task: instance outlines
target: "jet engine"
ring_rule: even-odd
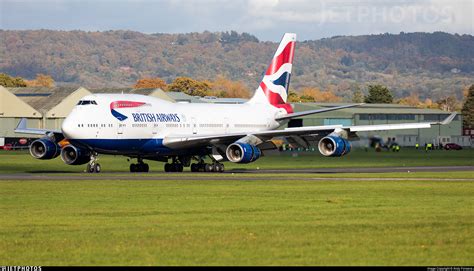
[[[44,160],[56,158],[60,153],[61,149],[59,145],[56,142],[46,137],[44,138],[38,139],[32,142],[29,149],[30,150],[30,154],[35,158]]]
[[[78,148],[72,145],[66,145],[61,151],[61,158],[66,164],[71,165],[80,165],[88,163],[90,160],[90,153],[89,151],[84,149]]]
[[[348,154],[351,150],[351,145],[349,141],[348,140],[338,136],[332,135],[323,138],[319,141],[318,146],[320,153],[325,156],[338,157]]]
[[[228,146],[226,150],[226,155],[228,160],[235,163],[248,163],[256,161],[261,155],[261,150],[257,147],[253,145],[244,143],[237,142]]]

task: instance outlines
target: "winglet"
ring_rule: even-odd
[[[445,125],[451,123],[451,122],[455,117],[457,114],[457,112],[455,112],[451,114],[445,119],[441,122],[436,123],[436,124]]]
[[[27,120],[26,118],[22,118],[15,129],[15,131],[18,130],[26,130],[27,128]]]

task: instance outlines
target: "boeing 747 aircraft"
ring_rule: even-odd
[[[190,167],[191,171],[224,172],[223,160],[235,163],[251,163],[260,158],[265,151],[276,148],[271,139],[277,137],[282,137],[303,146],[316,142],[322,155],[336,157],[347,155],[351,150],[350,140],[358,140],[357,132],[402,129],[419,129],[448,123],[454,118],[455,112],[442,122],[352,126],[335,125],[277,129],[293,118],[356,106],[361,104],[349,105],[295,113],[287,100],[296,40],[296,34],[286,33],[283,38],[253,97],[245,104],[190,104],[174,103],[148,96],[131,94],[96,94],[83,97],[64,121],[60,131],[27,128],[25,118],[21,121],[15,131],[21,133],[40,134],[45,136],[33,142],[30,146],[30,154],[37,159],[53,159],[60,155],[63,161],[69,165],[78,165],[87,164],[87,172],[101,172],[101,165],[96,161],[99,154],[121,155],[138,160],[130,165],[130,172],[149,172],[149,166],[143,160],[165,161],[165,172],[182,172],[184,167]],[[205,163],[205,157],[211,158],[212,163]]]

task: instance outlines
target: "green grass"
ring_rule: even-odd
[[[219,180],[114,180],[114,176],[130,176],[126,159],[122,157],[105,156],[100,160],[108,180],[67,180],[69,172],[82,172],[83,166],[73,167],[64,165],[60,159],[44,161],[34,159],[24,152],[0,152],[0,173],[55,172],[65,180],[43,181],[0,181],[0,257],[3,265],[424,265],[437,266],[474,265],[474,171],[430,172],[314,174],[174,174],[168,176],[211,176]],[[315,155],[300,154],[297,158],[287,155],[267,157],[244,167],[265,169],[274,168],[363,167],[398,166],[473,165],[474,150],[428,152],[407,150],[397,153],[378,153],[356,150],[347,157],[330,159]],[[154,173],[135,175],[164,176],[161,163],[149,162]],[[238,180],[240,176],[265,178],[257,181]],[[388,181],[383,178],[417,178],[409,181]],[[340,177],[364,179],[357,181],[329,180]],[[227,168],[242,168],[245,166],[226,163]],[[441,179],[473,179],[470,181],[446,181]],[[328,178],[311,182],[308,178]]]
[[[294,158],[290,152],[261,158],[255,162],[250,164],[236,164],[225,162],[226,169],[248,169],[309,168],[352,167],[377,167],[392,166],[396,167],[413,166],[451,166],[474,165],[474,149],[468,149],[460,151],[445,151],[441,150],[426,152],[421,150],[405,149],[398,153],[390,152],[385,152],[377,153],[372,150],[366,152],[361,149],[356,149],[346,156],[334,158],[332,157],[324,157],[317,153],[309,153],[305,152],[299,153]],[[85,165],[75,166],[68,166],[63,163],[59,157],[51,160],[40,160],[32,158],[28,152],[22,152],[0,151],[0,173],[31,172],[84,172]],[[130,164],[124,156],[113,156],[101,155],[99,161],[104,172],[128,172]],[[147,161],[150,165],[151,172],[163,172],[163,163],[151,161]],[[185,170],[189,171],[188,167]]]
[[[2,217],[0,231],[0,256],[3,265],[436,265],[473,265],[474,245],[474,182],[442,181],[304,181],[297,180],[275,181],[101,181],[4,181],[0,182],[1,209]]]

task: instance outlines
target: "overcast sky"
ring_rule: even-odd
[[[367,0],[363,1],[351,0],[196,0],[32,0],[0,0],[0,28],[17,30],[38,29],[103,31],[108,30],[124,29],[150,33],[181,33],[209,31],[224,31],[233,30],[250,33],[262,40],[278,41],[284,32],[296,32],[299,40],[317,39],[339,35],[353,35],[408,32],[427,32],[440,31],[463,34],[474,34],[474,0]]]

